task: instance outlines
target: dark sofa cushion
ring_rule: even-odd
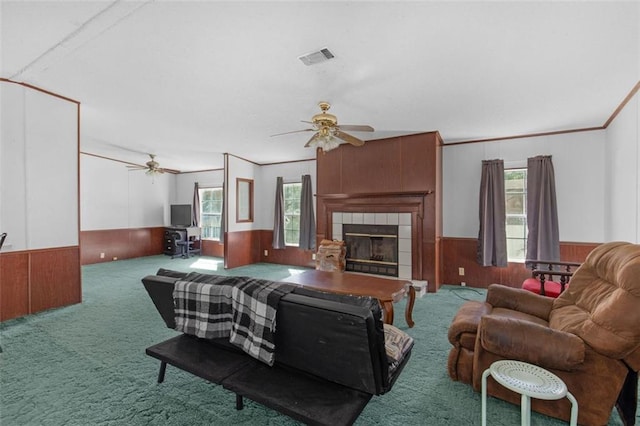
[[[295,368],[340,384],[372,394],[380,394],[385,392],[389,383],[388,376],[388,364],[384,344],[384,336],[381,320],[374,317],[371,309],[365,306],[358,306],[321,298],[316,298],[295,294],[289,294],[281,299],[277,315],[276,350],[276,362]]]

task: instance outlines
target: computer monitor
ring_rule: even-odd
[[[186,227],[190,227],[192,223],[192,213],[190,204],[182,204],[180,205],[171,205],[171,225],[174,226]]]

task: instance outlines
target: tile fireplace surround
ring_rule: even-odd
[[[339,240],[343,240],[342,229],[343,224],[385,225],[398,225],[398,247],[399,279],[411,280],[412,276],[412,268],[411,213],[373,213],[339,212],[332,212],[332,239]]]

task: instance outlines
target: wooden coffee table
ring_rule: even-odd
[[[377,277],[372,275],[314,270],[308,270],[298,274],[291,275],[281,281],[297,284],[302,286],[333,293],[376,297],[384,308],[384,323],[393,324],[394,314],[393,303],[399,301],[408,291],[408,299],[405,312],[405,318],[409,327],[413,327],[412,311],[415,300],[415,290],[410,281]]]

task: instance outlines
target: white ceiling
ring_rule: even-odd
[[[147,159],[144,153],[155,153],[161,166],[186,171],[221,168],[223,151],[261,164],[315,158],[314,150],[302,147],[312,134],[301,133],[271,138],[272,134],[307,128],[304,121],[319,111],[317,101],[327,100],[342,124],[370,124],[376,133],[352,133],[367,140],[406,133],[439,130],[446,143],[460,141],[602,126],[640,79],[640,1],[571,2],[555,1],[450,2],[439,1],[295,1],[154,1],[147,2],[125,1],[1,1],[2,77],[26,82],[82,102],[81,151],[143,164]],[[336,58],[313,66],[305,66],[297,56],[328,46]]]

